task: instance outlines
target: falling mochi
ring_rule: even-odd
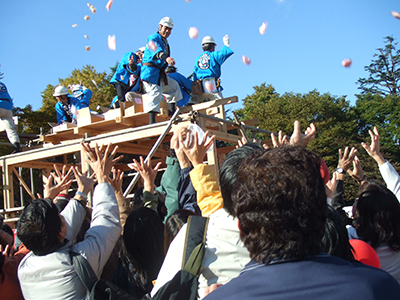
[[[267,27],[267,23],[265,22],[263,22],[261,26],[259,28],[259,33],[262,35],[264,35],[266,31]]]
[[[108,11],[109,11],[113,3],[113,0],[109,0],[106,5],[107,12]]]
[[[350,67],[352,63],[351,59],[347,59],[349,58],[345,59],[342,61],[343,68],[344,67],[348,68]]]
[[[198,37],[198,29],[195,27],[190,27],[189,32],[189,37],[192,39],[194,39]]]
[[[110,50],[114,50],[115,52],[116,48],[116,40],[115,35],[109,35],[108,38],[108,46]]]
[[[86,15],[85,14],[84,18],[87,22],[88,21],[90,20],[90,16]]]
[[[90,51],[91,49],[91,47],[90,46],[86,46],[85,49],[86,51]]]
[[[391,13],[394,18],[400,19],[400,13],[396,12],[397,11],[392,11]]]
[[[243,54],[242,59],[243,63],[247,65],[250,65],[251,63],[251,62],[250,58],[244,55]]]

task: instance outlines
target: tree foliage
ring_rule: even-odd
[[[376,49],[380,52],[373,55],[375,58],[370,65],[365,67],[365,69],[369,74],[368,78],[358,78],[357,84],[361,86],[359,88],[363,94],[368,93],[386,95],[396,95],[399,93],[400,69],[400,49],[396,50],[397,43],[391,35],[384,38],[386,44],[384,48],[380,48]]]
[[[238,116],[245,120],[248,119],[258,119],[258,126],[263,129],[275,132],[281,130],[288,135],[292,134],[294,121],[298,119],[304,131],[310,123],[314,123],[317,129],[317,137],[309,144],[309,148],[319,153],[324,158],[332,173],[337,166],[338,156],[338,149],[343,149],[347,146],[360,148],[358,133],[358,125],[355,111],[345,99],[345,97],[334,97],[328,93],[322,94],[315,90],[305,94],[286,93],[280,96],[271,85],[264,84],[254,87],[255,93],[247,97],[243,100],[244,104],[244,108],[237,111]],[[356,192],[357,187],[352,183],[352,187],[347,189],[352,196],[347,196],[350,200]]]

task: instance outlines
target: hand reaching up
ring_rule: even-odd
[[[373,131],[373,132],[370,129],[369,132],[371,139],[371,144],[369,145],[364,142],[361,143],[363,147],[367,152],[378,164],[379,165],[385,164],[385,160],[383,156],[380,151],[380,138],[379,133],[375,125]]]

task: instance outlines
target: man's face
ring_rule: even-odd
[[[159,34],[164,38],[168,38],[170,35],[172,31],[172,28],[166,27],[168,26],[159,25]]]
[[[61,103],[64,104],[67,102],[68,97],[66,95],[62,95],[60,96],[56,96],[56,100]]]

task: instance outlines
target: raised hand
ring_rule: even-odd
[[[300,123],[296,120],[294,123],[294,130],[290,139],[290,145],[295,146],[306,146],[315,138],[316,132],[316,128],[314,124],[310,122],[310,126],[307,129],[303,135],[301,132],[301,128]]]
[[[380,138],[379,133],[376,127],[374,125],[373,132],[370,129],[369,132],[371,139],[371,144],[369,145],[364,142],[361,143],[363,147],[372,158],[380,165],[384,164],[386,162],[383,156],[380,151]]]
[[[128,164],[129,167],[135,169],[140,174],[144,181],[144,190],[148,191],[149,192],[154,193],[154,181],[157,175],[158,170],[161,165],[161,162],[157,163],[155,167],[151,169],[151,159],[148,160],[147,165],[144,161],[143,157],[141,155],[140,157],[140,163],[133,159],[134,163],[132,164]]]
[[[188,158],[191,162],[194,167],[198,165],[203,163],[203,159],[207,151],[212,145],[215,138],[214,134],[207,142],[207,138],[209,133],[210,132],[206,131],[203,139],[199,145],[198,140],[198,134],[196,131],[194,134],[194,141],[191,146],[190,144],[190,140],[191,139],[187,138],[185,143],[182,134],[180,135],[179,140],[179,145],[183,150]]]

